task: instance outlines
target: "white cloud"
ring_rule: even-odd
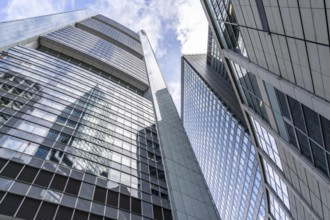
[[[182,54],[187,54],[206,53],[207,43],[207,39],[208,23],[204,13],[203,9],[199,0],[178,0],[176,6],[178,9],[177,15],[178,17],[178,24],[176,28],[177,35],[177,39],[181,42],[181,48]]]
[[[37,0],[10,0],[8,3],[6,8],[0,9],[2,13],[4,13],[6,17],[3,19],[8,20],[13,20],[25,18],[38,16],[43,15],[56,13],[65,11],[65,9],[69,7],[73,8],[74,6],[75,1],[73,0],[41,0],[43,1]]]

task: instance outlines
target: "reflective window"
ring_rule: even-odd
[[[245,69],[232,61],[229,62],[231,62],[231,66],[233,70],[236,82],[238,83],[240,93],[245,103],[251,108],[266,121],[268,122],[268,116],[266,111],[265,104],[261,96],[260,89],[258,85],[257,80],[254,74],[249,72]]]
[[[222,47],[230,49],[246,57],[248,56],[246,50],[241,31],[239,25],[238,27],[236,16],[231,1],[221,0],[220,1],[208,0],[208,3],[211,9],[211,13],[213,18],[216,22],[216,27],[221,36],[220,36]]]
[[[275,162],[278,167],[282,170],[282,165],[279,154],[277,146],[274,138],[260,123],[251,116],[250,115],[250,119],[254,128],[257,139],[259,146],[260,147],[264,150],[271,159]]]
[[[265,215],[265,205],[263,200],[258,198],[264,198],[264,193],[261,181],[261,175],[257,160],[255,149],[248,134],[232,114],[188,63],[184,61],[183,96],[183,120],[184,126],[208,186],[217,208],[222,219],[249,219],[249,216],[260,216],[262,219]],[[148,160],[155,160],[154,153],[148,152]],[[156,175],[156,169],[150,169],[151,175]],[[153,189],[152,193],[159,195],[159,190]],[[271,142],[267,136],[267,143],[271,145]],[[255,85],[251,85],[251,89]]]
[[[276,193],[283,203],[284,203],[288,210],[290,210],[290,205],[288,197],[287,185],[285,183],[272,167],[267,162],[264,158],[263,161],[266,176],[266,180],[267,182],[272,188]]]

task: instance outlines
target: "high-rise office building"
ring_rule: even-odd
[[[181,114],[184,126],[204,175],[209,188],[219,212],[221,219],[265,219],[265,195],[257,156],[252,141],[246,128],[245,121],[234,91],[228,78],[226,70],[219,53],[220,52],[213,38],[212,34],[209,30],[208,53],[199,55],[184,55],[182,58],[182,85]]]
[[[262,177],[266,194],[266,219],[330,219],[330,210],[330,118],[329,61],[330,57],[329,38],[329,25],[328,9],[330,5],[329,1],[259,1],[201,0],[216,42],[220,49],[220,54],[241,106],[248,129],[252,137],[260,163]]]
[[[109,219],[218,219],[218,214],[173,102],[163,80],[151,47],[144,31],[137,33],[106,17],[87,10],[76,11],[13,21],[1,23],[0,50],[2,51],[0,62],[0,219],[7,219]]]

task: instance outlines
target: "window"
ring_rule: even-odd
[[[50,148],[42,145],[40,145],[37,150],[34,156],[38,157],[43,158],[43,159],[47,157],[48,153],[50,150]]]
[[[312,158],[308,139],[303,133],[297,130],[296,131],[298,140],[301,151],[302,154],[309,159],[312,160]]]
[[[55,213],[57,208],[57,206],[53,204],[45,202],[43,202],[40,208],[37,216],[36,219],[50,219],[54,218]]]
[[[68,144],[71,136],[67,134],[63,133],[61,133],[58,139],[59,142],[64,144]]]
[[[315,166],[319,168],[324,174],[328,176],[328,171],[325,152],[323,148],[320,147],[316,144],[312,142],[311,143],[311,147],[312,149],[314,162]]]
[[[94,196],[93,200],[101,203],[105,203],[106,195],[106,190],[97,186],[96,186],[94,194]]]
[[[260,19],[263,30],[263,31],[268,32],[270,31],[268,24],[267,16],[266,15],[264,6],[262,0],[256,0],[256,3]]]
[[[19,173],[23,166],[21,164],[13,162],[9,162],[2,172],[1,173],[2,176],[4,176],[15,179],[16,177]]]
[[[320,122],[318,114],[307,107],[303,105],[303,109],[305,117],[308,133],[310,138],[311,138],[322,146],[323,146],[321,133],[321,129]]]
[[[61,191],[63,191],[67,181],[67,178],[63,176],[56,174],[55,174],[54,178],[50,186],[50,188]]]
[[[15,195],[10,193],[8,193],[0,205],[0,213],[4,215],[13,216],[15,216],[14,215],[22,200],[22,197],[20,196]]]
[[[23,170],[18,177],[18,180],[20,180],[28,183],[32,183],[35,178],[36,174],[37,176],[38,171],[39,170],[32,167],[26,166],[25,166]]]
[[[325,145],[325,146],[328,152],[330,152],[330,121],[325,118],[321,116],[322,129],[324,137]]]
[[[34,217],[39,207],[40,203],[40,201],[34,199],[26,198],[25,199],[20,208],[16,216],[16,217],[24,219],[34,219]]]
[[[306,131],[303,113],[302,111],[301,104],[297,102],[297,101],[292,98],[288,96],[287,96],[291,111],[292,117],[293,117],[293,121],[296,127],[300,128],[299,129],[305,133],[306,133]]]
[[[40,171],[37,177],[34,182],[34,184],[45,187],[49,187],[48,186],[53,176],[53,173],[47,171],[41,170]]]
[[[107,206],[108,205],[115,207],[118,207],[118,199],[119,195],[118,197],[119,194],[116,192],[108,190],[107,202]]]
[[[50,129],[52,130],[49,130],[49,131],[46,137],[52,140],[56,140],[57,136],[58,138],[59,132],[55,130]]]

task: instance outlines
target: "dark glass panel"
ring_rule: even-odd
[[[298,148],[296,138],[294,133],[294,129],[293,128],[289,123],[285,122],[285,124],[289,137],[289,143],[296,147],[297,148]]]
[[[157,169],[151,166],[149,166],[149,169],[150,175],[157,178]]]
[[[159,196],[159,192],[157,190],[153,189],[151,189],[151,193],[154,195]]]
[[[120,208],[125,210],[130,211],[130,197],[122,194],[120,194]]]
[[[257,8],[261,23],[263,30],[263,31],[268,32],[270,31],[269,24],[268,26],[267,16],[266,14],[264,5],[262,0],[256,0],[256,2]]]
[[[34,199],[26,198],[22,204],[16,216],[16,217],[24,219],[33,219],[37,211],[40,204],[40,201]]]
[[[163,208],[164,218],[166,220],[172,220],[172,215],[170,210],[164,209]]]
[[[54,174],[47,171],[41,170],[38,175],[34,182],[34,184],[39,185],[44,187],[48,187],[49,184],[52,178],[53,175]]]
[[[323,149],[316,144],[312,142],[311,143],[311,147],[312,149],[314,162],[315,166],[319,168],[324,174],[328,176],[328,170],[327,166],[326,157],[324,149]]]
[[[77,180],[70,178],[69,179],[69,180],[65,190],[65,192],[76,195],[78,195],[79,190],[80,188],[81,182],[80,182]]]
[[[103,217],[98,215],[92,214],[91,212],[90,217],[89,219],[92,220],[103,220]]]
[[[21,202],[22,198],[21,196],[16,195],[8,193],[0,205],[0,213],[6,215],[13,216],[15,213]]]
[[[101,187],[96,186],[94,194],[94,201],[99,201],[97,202],[105,203],[106,194],[106,190],[103,188],[99,188]]]
[[[161,180],[165,180],[165,175],[163,171],[158,170],[158,178]]]
[[[55,220],[56,219],[63,219],[63,220],[67,219],[71,219],[73,211],[73,209],[62,206],[59,206]]]
[[[73,219],[86,220],[88,219],[88,214],[89,213],[85,212],[79,210],[75,210],[74,216]]]
[[[330,153],[326,153],[327,157],[328,164],[329,174],[330,172]]]
[[[67,183],[67,178],[63,176],[56,174],[55,175],[55,176],[50,186],[50,188],[61,191],[63,191],[65,187],[66,181]]]
[[[295,100],[288,96],[287,96],[290,107],[291,112],[295,126],[305,133],[306,133],[304,118],[301,106],[301,104]]]
[[[34,179],[38,172],[38,169],[32,167],[26,166],[25,166],[23,170],[18,177],[18,180],[24,181],[30,183],[32,183]]]
[[[0,191],[0,200],[1,200],[5,193],[5,192]]]
[[[154,220],[163,220],[162,213],[162,211],[160,207],[159,206],[153,205]]]
[[[297,130],[296,131],[296,132],[299,144],[301,151],[302,154],[310,160],[312,160],[312,159],[309,143],[308,139],[304,134]]]
[[[43,203],[40,208],[38,213],[36,219],[53,219],[57,208],[57,205],[51,204],[52,203],[43,202]]]
[[[1,175],[11,178],[15,179],[18,174],[22,168],[23,166],[23,165],[13,162],[9,162],[6,167],[5,167],[1,173]]]
[[[325,118],[321,116],[319,117],[321,117],[322,129],[324,138],[325,146],[326,149],[329,153],[330,151],[330,121]]]
[[[164,193],[161,193],[161,197],[164,199],[167,199],[168,201],[168,195]]]
[[[280,105],[282,115],[288,119],[291,120],[290,114],[289,111],[289,107],[288,107],[285,95],[281,92],[277,90],[276,89],[277,98]]]
[[[7,160],[3,159],[0,158],[0,171],[2,169],[7,162]]]
[[[141,214],[141,200],[135,198],[131,198],[131,206],[132,212],[139,214]]]
[[[107,205],[114,206],[114,207],[118,207],[118,194],[119,193],[115,192],[108,190],[107,203]]]
[[[309,136],[311,138],[322,146],[323,146],[321,132],[321,128],[319,119],[319,115],[315,112],[307,107],[303,105],[303,109],[305,117],[306,124]]]

